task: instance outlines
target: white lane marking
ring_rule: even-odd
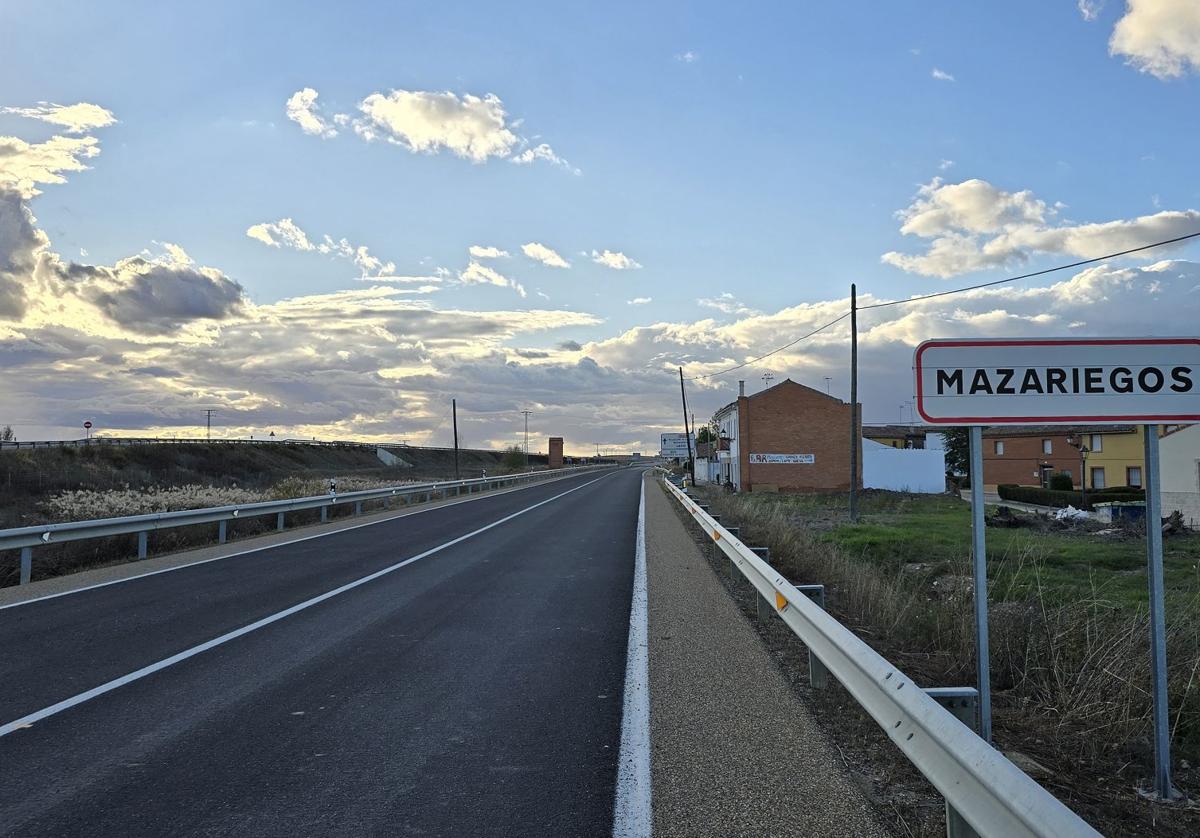
[[[542,486],[578,475],[569,475],[535,483],[482,493],[449,503],[406,511],[375,520],[347,526],[324,532],[252,548],[224,555],[107,581],[4,605],[0,605],[0,610],[13,608],[157,575],[195,567],[213,562],[247,555],[342,533],[460,504],[491,498],[537,486]]]
[[[648,616],[645,533],[645,483],[643,478],[639,506],[635,558],[635,565],[628,645],[613,832],[614,838],[649,838],[652,827],[651,798],[650,715],[648,665]]]
[[[477,529],[402,561],[239,628],[52,705],[0,726],[0,737],[4,736],[68,709],[259,629],[386,575],[505,523],[528,512],[602,480],[616,472],[610,472],[601,477],[534,504]]]

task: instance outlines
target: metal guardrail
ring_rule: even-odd
[[[946,800],[950,835],[1062,838],[1100,834],[1040,785],[1026,775],[963,722],[793,585],[710,515],[670,479],[665,485],[758,592],[760,611],[765,603],[782,619],[826,669],[841,684]]]
[[[148,557],[148,534],[153,531],[218,522],[218,543],[226,543],[228,521],[275,514],[277,531],[284,530],[286,513],[320,508],[322,522],[328,521],[330,508],[352,502],[355,515],[361,514],[364,502],[383,501],[385,508],[394,499],[404,499],[411,504],[418,495],[429,501],[436,494],[449,497],[570,474],[605,469],[612,466],[584,466],[572,468],[533,471],[510,475],[428,483],[417,483],[319,496],[83,521],[41,525],[0,530],[0,551],[20,550],[20,585],[30,582],[34,547],[117,535],[138,534],[138,560]]]

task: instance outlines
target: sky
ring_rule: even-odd
[[[106,4],[47,1],[0,6],[0,416],[23,439],[77,438],[86,419],[105,435],[197,436],[211,407],[215,434],[450,443],[449,400],[458,399],[461,443],[486,448],[520,441],[528,409],[532,449],[561,434],[569,450],[657,450],[659,432],[681,430],[678,367],[684,367],[691,409],[701,423],[736,395],[739,378],[754,393],[770,373],[848,398],[849,329],[846,321],[730,374],[717,374],[782,346],[845,313],[852,282],[863,305],[958,288],[1200,231],[1200,4],[1187,0],[954,3],[302,3]],[[1200,244],[1182,244],[1008,285],[865,312],[859,317],[860,395],[868,423],[911,417],[913,347],[927,337],[1194,335],[1200,315]]]

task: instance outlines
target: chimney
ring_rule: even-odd
[[[739,385],[739,397],[745,397],[745,381],[740,379],[738,383]]]

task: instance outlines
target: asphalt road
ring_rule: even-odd
[[[341,588],[337,594],[0,736],[0,835],[611,835],[641,471],[574,477],[236,557],[0,610],[0,727]]]

